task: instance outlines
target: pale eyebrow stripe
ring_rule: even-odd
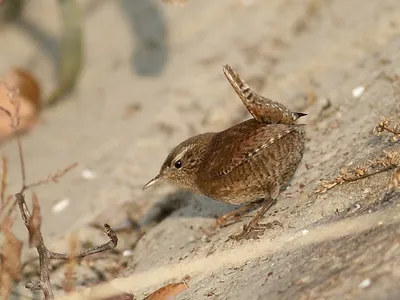
[[[173,161],[174,162],[182,158],[190,148],[193,148],[189,145],[185,147],[181,149],[181,150],[175,157]]]

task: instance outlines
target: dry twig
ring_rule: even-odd
[[[393,147],[386,151],[383,151],[374,158],[369,160],[365,163],[353,168],[345,168],[341,169],[339,175],[335,178],[331,180],[322,180],[314,192],[317,194],[322,194],[326,192],[336,186],[345,183],[356,181],[362,179],[387,171],[396,167],[400,164],[400,147]]]
[[[369,177],[376,174],[381,173],[400,166],[400,147],[398,144],[378,153],[374,158],[370,159],[365,163],[359,165],[353,168],[345,168],[341,169],[338,176],[331,180],[324,180],[320,182],[314,192],[318,194],[324,193],[336,186],[345,183],[351,182]],[[388,118],[382,116],[381,120],[374,129],[375,133],[390,132],[393,136],[393,140],[397,141],[400,137],[400,123],[393,122]]]
[[[37,186],[50,183],[50,182],[57,183],[59,182],[60,178],[64,176],[65,174],[78,165],[77,163],[73,163],[65,168],[56,172],[55,174],[51,175],[51,174],[46,178],[24,186],[24,189],[30,189]]]
[[[378,134],[385,132],[385,131],[391,133],[393,136],[393,140],[396,141],[400,139],[400,123],[396,122],[395,122],[389,118],[385,117],[381,117],[381,120],[375,128],[374,131]]]
[[[58,182],[59,178],[77,164],[75,164],[43,180],[40,180],[32,184],[26,184],[26,176],[25,165],[21,141],[18,135],[16,135],[22,181],[20,192],[15,195],[15,202],[8,215],[2,224],[2,231],[11,233],[9,236],[10,243],[4,245],[13,245],[12,250],[2,247],[2,269],[14,270],[8,275],[14,280],[20,278],[20,274],[21,264],[19,259],[20,255],[20,246],[14,241],[10,239],[15,238],[11,232],[11,224],[7,228],[5,222],[9,219],[15,205],[18,204],[21,217],[29,233],[29,243],[30,247],[36,247],[39,257],[39,280],[34,280],[26,284],[26,287],[32,291],[41,290],[46,299],[53,299],[54,295],[52,290],[50,278],[50,268],[52,259],[59,260],[81,259],[87,256],[112,249],[118,244],[118,237],[108,224],[104,225],[109,241],[102,245],[93,247],[73,255],[57,253],[49,250],[45,244],[41,231],[41,224],[40,207],[39,202],[35,194],[33,194],[33,203],[32,214],[27,206],[23,193],[28,189],[51,181]],[[0,110],[7,114],[10,118],[10,125],[17,133],[20,121],[19,112],[19,103],[14,96],[19,92],[8,87],[9,89],[9,99],[13,106],[16,112],[12,113],[0,105]],[[5,176],[7,169],[4,158],[3,160],[3,172],[1,196],[1,202],[4,203],[4,191],[6,184]],[[18,256],[18,260],[10,258],[5,254],[14,251],[14,255]],[[6,272],[1,272],[2,276]]]
[[[38,281],[31,281],[25,286],[32,291],[38,290],[42,290],[46,299],[53,299],[54,297],[51,287],[50,278],[50,267],[52,259],[59,260],[81,259],[87,256],[112,249],[118,244],[118,238],[108,224],[104,224],[105,232],[109,238],[109,242],[102,245],[93,247],[76,254],[72,258],[70,255],[53,252],[48,249],[45,244],[40,229],[40,217],[32,216],[26,204],[25,197],[21,193],[17,193],[15,197],[18,204],[23,221],[29,232],[29,240],[35,242],[31,245],[36,247],[39,255],[39,272],[40,276]],[[34,204],[38,204],[37,200],[33,200]],[[35,225],[31,223],[35,221]]]
[[[6,180],[6,176],[8,168],[7,160],[3,155],[2,160],[2,174],[1,187],[0,194],[1,204],[1,208],[3,208],[5,204],[5,192],[7,183]]]

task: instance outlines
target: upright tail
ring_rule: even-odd
[[[303,113],[293,112],[286,108],[283,104],[273,101],[258,94],[252,90],[232,67],[228,65],[223,65],[223,71],[227,79],[251,115],[258,121],[262,123],[273,124],[294,124],[297,119],[308,114]]]

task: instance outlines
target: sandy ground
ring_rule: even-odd
[[[44,112],[41,124],[23,139],[28,177],[32,181],[74,162],[81,164],[59,183],[35,189],[41,201],[44,237],[56,250],[65,251],[69,233],[77,233],[82,241],[104,242],[102,234],[87,226],[94,221],[118,226],[123,222],[126,212],[141,215],[140,224],[146,224],[153,207],[170,192],[165,201],[175,201],[176,211],[146,233],[134,249],[124,274],[135,276],[126,289],[139,298],[165,284],[191,275],[190,288],[179,295],[179,299],[355,299],[398,299],[400,295],[400,208],[397,195],[386,201],[382,201],[390,176],[389,172],[336,188],[318,197],[312,193],[319,180],[334,177],[340,168],[366,160],[387,147],[399,147],[386,135],[376,137],[371,133],[382,114],[399,119],[400,105],[399,86],[386,79],[400,72],[400,4],[398,0],[374,1],[353,0],[255,1],[190,1],[183,7],[168,6],[156,0],[117,1],[81,0],[85,18],[85,68],[77,91],[60,105]],[[284,226],[267,231],[260,240],[235,243],[226,240],[229,235],[240,230],[240,224],[233,225],[206,239],[201,229],[213,224],[215,216],[234,208],[196,195],[175,192],[172,186],[160,186],[142,192],[142,186],[155,175],[170,149],[185,138],[204,131],[218,131],[249,117],[222,74],[221,65],[230,63],[257,91],[292,108],[310,114],[303,120],[307,125],[307,150],[292,183],[266,218],[280,221]],[[45,94],[53,88],[59,26],[56,4],[41,0],[30,1],[24,15],[24,21],[2,30],[0,37],[1,50],[0,69],[3,73],[12,66],[26,66],[42,81]],[[1,144],[1,152],[10,159],[10,191],[17,190],[20,181],[15,143]],[[52,211],[53,205],[64,199],[69,199],[69,206],[59,214]],[[81,176],[84,168],[96,172],[97,178],[87,181]],[[353,98],[352,90],[361,85],[368,88],[360,98]],[[117,248],[123,250],[135,239],[128,235]],[[26,239],[25,229],[17,223],[18,236]],[[316,95],[314,101],[307,100],[308,92]],[[28,249],[24,255],[32,256],[35,251]],[[131,107],[140,107],[133,114]]]

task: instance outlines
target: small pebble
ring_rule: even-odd
[[[88,169],[84,169],[81,174],[82,178],[83,178],[87,180],[92,180],[96,178],[97,178],[97,174],[93,171]]]
[[[363,86],[359,86],[355,88],[352,91],[352,95],[354,98],[358,98],[362,96],[365,91],[365,87]]]
[[[69,206],[70,202],[71,201],[67,198],[66,198],[56,203],[52,208],[52,212],[54,213],[58,213],[62,211]]]
[[[305,236],[306,235],[310,232],[308,231],[310,230],[305,229],[301,230],[301,235]]]
[[[128,249],[127,249],[123,251],[122,255],[125,257],[131,256],[132,254],[132,250]]]
[[[362,289],[366,288],[370,286],[372,282],[370,278],[367,278],[365,279],[360,283],[358,287]]]

